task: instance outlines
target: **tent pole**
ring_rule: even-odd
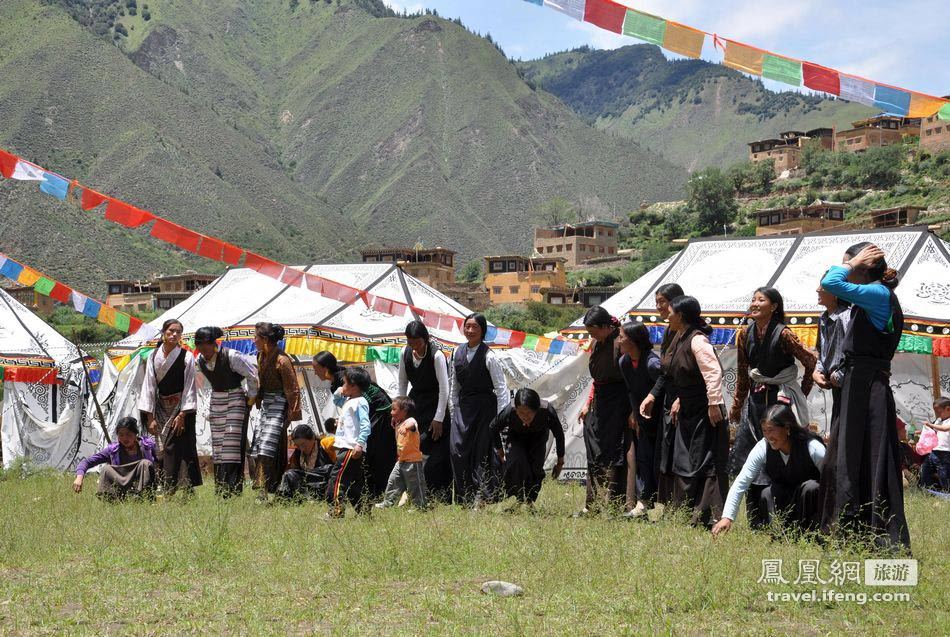
[[[934,400],[941,398],[941,388],[940,381],[939,362],[936,355],[931,354],[930,359],[931,367],[932,392]]]
[[[73,342],[81,362],[86,382],[89,387],[98,416],[101,429],[108,445],[112,442],[107,429],[104,416],[95,389],[91,380],[85,358],[77,343]]]

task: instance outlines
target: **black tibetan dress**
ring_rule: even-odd
[[[443,435],[437,440],[432,440],[431,425],[438,410],[440,388],[435,366],[434,356],[444,355],[430,342],[425,356],[418,366],[414,365],[412,350],[407,346],[403,352],[403,366],[410,385],[409,396],[415,404],[415,419],[418,423],[420,434],[420,450],[426,457],[424,472],[428,497],[447,502],[451,500],[452,470],[449,449],[449,419],[443,422]],[[450,393],[447,387],[444,393]],[[446,406],[446,417],[449,412]]]

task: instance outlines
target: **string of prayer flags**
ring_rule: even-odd
[[[525,0],[531,4],[547,7],[611,32],[633,37],[690,58],[700,58],[706,34],[712,36],[714,47],[724,51],[724,65],[742,72],[798,87],[803,87],[837,96],[843,99],[873,106],[893,115],[916,118],[936,115],[943,120],[950,119],[950,100],[887,85],[837,71],[829,68],[777,54],[636,10],[617,0]]]
[[[22,264],[0,252],[0,275],[25,286],[32,286],[35,293],[49,297],[65,305],[71,305],[76,312],[83,314],[126,333],[135,334],[143,325],[142,321],[73,290],[68,286],[28,266]]]

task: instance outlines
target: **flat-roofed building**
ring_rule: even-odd
[[[566,267],[570,268],[591,259],[616,255],[618,247],[619,224],[613,222],[592,220],[584,222],[535,228],[534,239],[534,251],[540,255],[547,257],[558,257],[564,260]]]
[[[491,304],[520,303],[544,300],[542,289],[568,286],[564,264],[565,259],[561,257],[528,257],[517,255],[485,256],[486,265],[484,285],[488,292]]]

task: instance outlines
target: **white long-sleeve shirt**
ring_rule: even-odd
[[[259,389],[258,366],[255,358],[241,353],[235,350],[228,348],[220,348],[212,360],[206,360],[200,353],[196,360],[196,366],[203,359],[209,371],[214,371],[216,363],[222,355],[227,356],[231,370],[244,378],[245,386],[245,390],[249,398],[254,398],[257,396]]]
[[[497,402],[497,412],[500,413],[507,406],[510,401],[506,380],[499,361],[492,350],[487,349],[485,362],[491,378]],[[451,400],[454,413],[459,414],[460,387],[456,379],[453,363],[450,370],[451,384]],[[478,348],[470,349],[467,344],[462,344],[457,347],[462,348],[468,362],[472,361]],[[452,358],[454,362],[454,351]]]
[[[176,346],[166,357],[163,346],[159,345],[154,352],[147,357],[145,375],[137,406],[140,411],[151,414],[155,413],[155,399],[158,385],[177,359],[183,348]],[[185,350],[184,369],[184,385],[181,402],[180,412],[193,412],[197,410],[196,370],[195,359],[191,352]]]
[[[444,422],[445,413],[448,401],[450,385],[449,381],[447,363],[444,355],[438,351],[434,351],[433,356],[435,371],[439,386],[438,404],[433,421]],[[409,381],[405,366],[405,359],[400,357],[398,376],[399,395],[408,395]],[[411,353],[411,360],[414,367],[418,368],[424,359],[418,356],[408,347]],[[426,348],[432,348],[431,343]]]
[[[691,349],[707,388],[707,398],[710,405],[724,404],[722,393],[722,367],[713,347],[705,335],[694,336],[690,342]]]
[[[756,444],[751,451],[742,469],[730,487],[724,507],[723,517],[735,521],[740,503],[742,498],[765,464],[768,443],[766,439],[762,437]],[[818,467],[825,455],[826,448],[819,440],[811,439],[808,443],[808,452],[812,461]],[[780,451],[783,461],[787,464],[790,457]]]

